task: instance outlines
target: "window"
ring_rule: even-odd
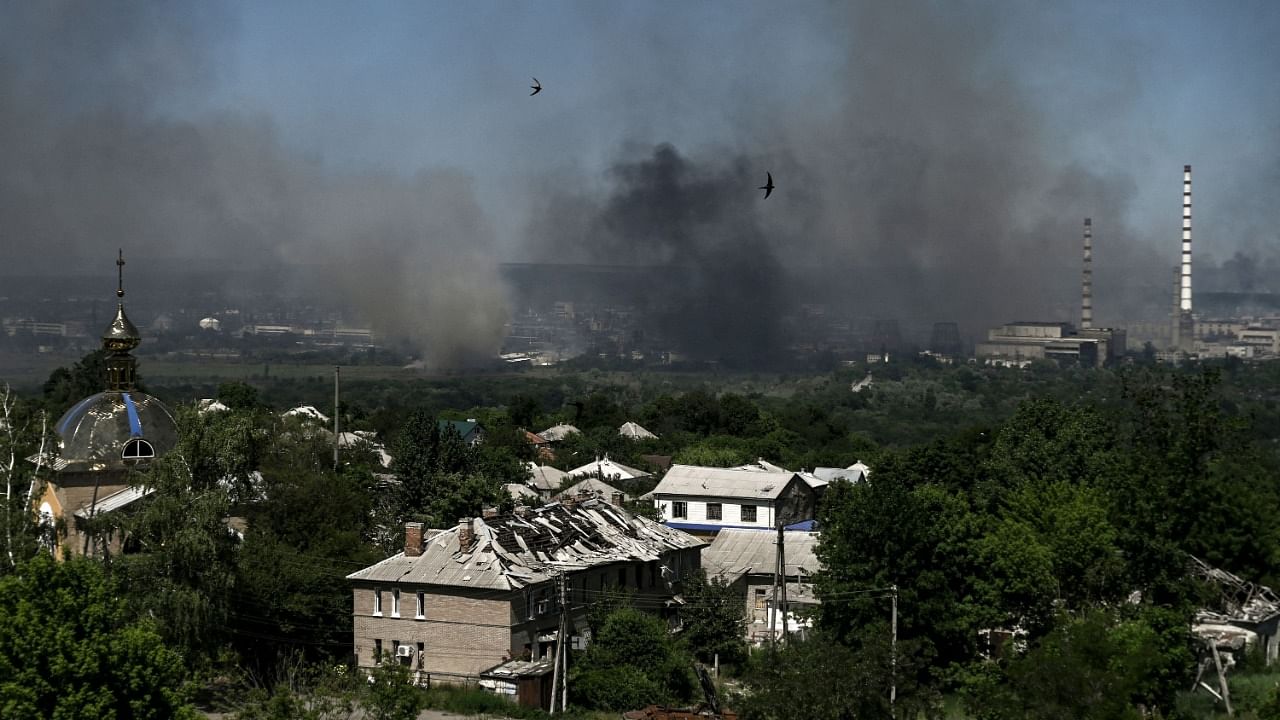
[[[618,587],[626,587],[627,583],[627,570],[626,566],[618,569]]]
[[[415,617],[418,619],[425,619],[425,591],[418,591],[416,594],[416,612]]]
[[[142,439],[132,439],[127,441],[122,450],[121,457],[126,460],[133,460],[154,458],[155,454],[153,446],[147,441]]]
[[[673,518],[687,518],[687,503],[683,501],[674,501],[672,504],[672,514]]]
[[[382,615],[382,589],[374,589],[373,615],[378,616]]]
[[[708,520],[722,520],[722,503],[707,503],[707,512],[706,516]]]
[[[754,592],[754,605],[755,609],[760,610],[766,609],[766,590],[762,588],[757,588]]]
[[[743,505],[741,508],[741,520],[744,522],[756,522],[757,518],[757,506],[753,505]]]
[[[392,600],[391,617],[400,617],[400,592],[399,588],[394,588],[392,591]]]
[[[417,642],[417,665],[418,669],[422,669],[425,658],[425,643],[420,641],[421,642]]]
[[[374,663],[377,664],[381,662],[383,652],[382,639],[374,639]]]

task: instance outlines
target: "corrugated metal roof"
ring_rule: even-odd
[[[460,525],[427,539],[422,556],[409,557],[401,553],[346,577],[355,581],[511,590],[551,579],[558,572],[633,560],[652,561],[673,550],[703,546],[701,540],[595,499],[569,504],[553,503],[531,510],[525,515],[507,515],[491,519],[475,518],[470,521],[475,540],[467,550],[459,548]]]
[[[531,499],[535,500],[539,498],[538,493],[526,485],[515,483],[506,483],[504,487],[512,499],[518,502],[527,499]]]
[[[724,529],[718,533],[712,543],[703,553],[703,566],[709,576],[717,576],[730,580],[747,573],[773,573],[776,560],[776,548],[777,532],[764,529],[759,530],[741,529]],[[820,533],[785,531],[786,576],[811,576],[820,569],[815,550]]]
[[[574,426],[562,423],[536,434],[553,443],[562,440],[569,435],[578,434],[582,431]]]
[[[93,514],[102,514],[111,512],[127,506],[140,499],[154,493],[155,488],[129,487],[106,497],[99,499],[92,509]],[[74,514],[78,517],[88,519],[91,515],[91,507],[87,506],[76,510]]]
[[[666,495],[685,495],[753,499],[776,499],[790,482],[797,477],[796,473],[775,471],[702,467],[675,464],[651,493],[655,497]]]
[[[651,474],[638,469],[623,465],[605,457],[571,470],[566,473],[570,476],[602,476],[606,479],[632,479],[642,477],[646,477]]]
[[[531,462],[526,463],[530,473],[530,484],[538,490],[553,491],[558,491],[562,485],[567,473],[551,466],[541,465]]]
[[[611,503],[614,494],[622,494],[625,500],[630,500],[631,497],[617,488],[594,477],[587,478],[563,490],[562,496],[569,498],[580,496],[584,494],[594,494]]]
[[[629,421],[620,426],[619,431],[619,435],[632,439],[656,439],[658,436],[637,423]]]

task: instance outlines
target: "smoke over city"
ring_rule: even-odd
[[[1167,314],[1178,229],[1180,150],[1147,162],[1155,174],[1095,160],[1136,125],[1149,68],[1127,53],[1143,39],[1104,35],[1089,46],[1090,81],[1073,85],[1048,70],[1031,79],[1013,59],[1062,60],[1083,36],[1053,10],[922,1],[806,5],[801,13],[767,3],[736,6],[714,49],[684,35],[664,4],[606,12],[586,6],[557,6],[554,11],[579,22],[589,56],[557,61],[555,74],[474,51],[429,68],[392,60],[384,66],[409,79],[392,101],[412,132],[385,137],[361,124],[329,145],[340,160],[295,141],[271,107],[208,97],[226,78],[226,46],[244,30],[231,6],[203,3],[4,2],[0,36],[0,220],[8,273],[47,272],[101,264],[115,252],[224,269],[277,268],[298,285],[347,305],[386,337],[409,343],[433,367],[463,364],[498,352],[510,307],[497,264],[505,259],[662,268],[662,280],[641,301],[642,329],[690,356],[765,362],[793,339],[790,320],[802,303],[819,302],[844,313],[912,322],[956,321],[969,338],[995,323],[1021,319],[1071,320],[1078,307],[1081,222],[1094,218],[1094,306],[1100,323]],[[1280,179],[1273,162],[1242,172],[1219,216],[1218,237],[1232,236],[1231,249],[1197,255],[1197,271],[1245,290],[1267,287],[1265,268],[1278,266],[1274,190]],[[429,95],[485,129],[479,142],[464,128],[416,124],[417,94]],[[463,46],[531,20],[510,8],[458,29]],[[804,53],[811,84],[769,74],[773,63]],[[338,128],[361,109],[324,106],[315,125]],[[364,163],[352,161],[343,143],[382,152]],[[523,77],[537,72],[546,90],[527,98]],[[473,162],[448,153],[456,147],[491,149]],[[1143,195],[1160,198],[1163,222],[1152,222]],[[778,187],[767,200],[757,191],[771,171]],[[505,94],[522,104],[519,114],[489,98]],[[431,88],[454,81],[463,101]]]
[[[176,118],[173,109],[198,97],[213,82],[212,48],[221,34],[234,31],[234,20],[219,15],[216,4],[58,2],[54,3],[5,3],[0,42],[0,213],[8,272],[56,272],[61,268],[109,267],[115,248],[124,247],[127,257],[174,260],[226,270],[290,267],[314,295],[346,303],[388,337],[412,343],[429,365],[450,365],[492,354],[501,336],[507,305],[492,258],[493,233],[463,172],[428,169],[408,179],[375,169],[336,170],[285,146],[268,117],[223,112]]]

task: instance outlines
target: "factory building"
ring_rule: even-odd
[[[1093,327],[1092,288],[1092,221],[1087,217],[1084,221],[1081,296],[1081,324],[1078,332],[1069,322],[1014,322],[989,330],[987,340],[976,345],[975,356],[989,364],[1021,366],[1032,360],[1048,359],[1067,364],[1077,364],[1088,367],[1100,367],[1121,358],[1126,350],[1126,332],[1122,329]]]

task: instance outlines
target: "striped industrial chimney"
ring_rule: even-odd
[[[1085,218],[1084,222],[1083,239],[1082,299],[1081,312],[1081,329],[1087,330],[1092,328],[1092,272],[1091,268],[1092,254],[1092,229],[1091,218]]]
[[[1182,241],[1180,311],[1189,314],[1192,310],[1192,292],[1191,271],[1192,249],[1191,210],[1191,165],[1184,165]]]

